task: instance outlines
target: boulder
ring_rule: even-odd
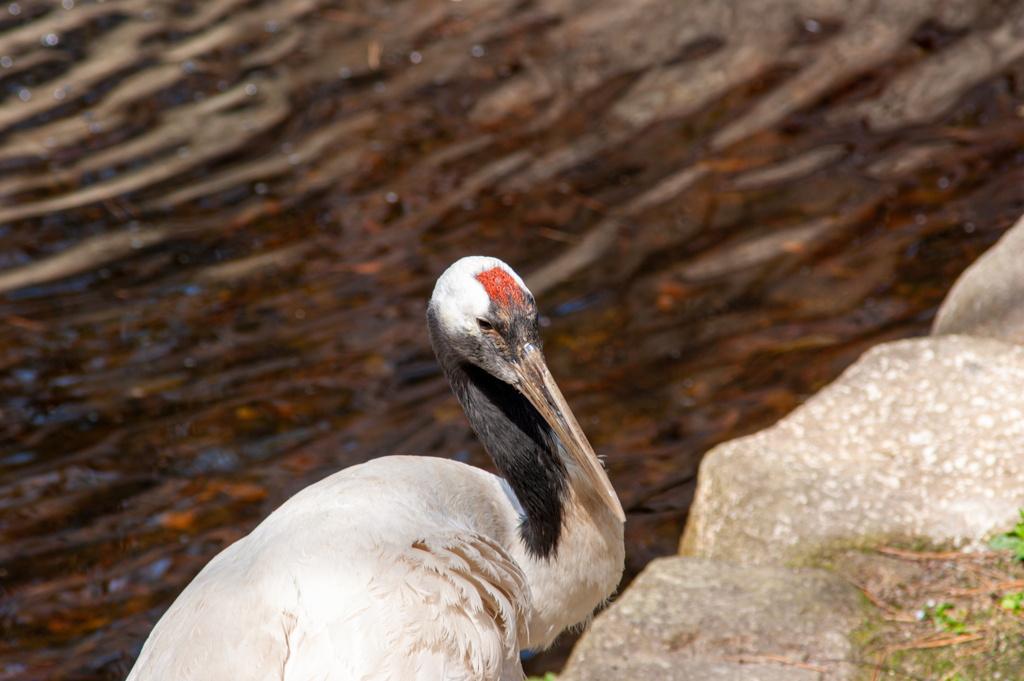
[[[654,560],[610,608],[597,617],[591,630],[576,647],[560,681],[655,681],[743,680],[748,681],[833,681],[856,678],[858,667],[850,663],[852,653],[848,633],[860,626],[866,616],[866,600],[849,582],[826,571],[812,568],[792,569],[773,566],[745,567],[699,559],[677,557]]]
[[[1024,344],[1024,218],[1022,218],[989,250],[985,253],[961,275],[940,307],[932,329],[932,335],[961,334],[993,338],[1017,344]]]
[[[979,546],[985,537],[1010,528],[1024,499],[1024,347],[968,336],[944,336],[887,343],[870,350],[838,379],[771,429],[717,446],[703,459],[697,490],[680,550],[684,555],[745,564],[816,564],[823,555],[847,548],[871,548],[881,543],[959,547]]]

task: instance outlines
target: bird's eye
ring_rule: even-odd
[[[494,329],[493,325],[488,321],[484,319],[479,319],[479,317],[477,321],[480,329],[484,331],[489,331]]]

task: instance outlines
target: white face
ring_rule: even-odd
[[[487,319],[491,306],[491,301],[483,285],[476,277],[482,273],[498,267],[507,272],[524,291],[529,292],[522,280],[507,264],[495,258],[483,256],[470,256],[461,259],[449,267],[437,281],[431,300],[431,305],[435,310],[439,320],[449,335],[477,337],[481,334],[477,319]]]

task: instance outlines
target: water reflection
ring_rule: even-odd
[[[1,678],[122,678],[155,619],[204,563],[298,489],[342,467],[388,453],[446,456],[489,467],[429,350],[423,314],[434,279],[451,262],[468,253],[498,254],[527,275],[545,317],[545,355],[609,472],[627,511],[627,568],[632,575],[653,557],[674,552],[691,501],[699,457],[717,442],[761,429],[794,408],[875,343],[923,333],[950,283],[1020,213],[1022,72],[1014,62],[959,86],[957,104],[927,119],[915,109],[894,123],[869,105],[892,97],[889,85],[983,29],[943,29],[908,9],[900,20],[919,22],[870,65],[850,51],[851,71],[797,70],[791,58],[848,36],[841,22],[738,24],[736,36],[757,29],[757,69],[736,57],[737,37],[669,35],[658,18],[638,9],[612,37],[602,27],[611,9],[529,3],[367,2],[66,2],[0,7],[1,102],[0,191],[0,482]],[[724,85],[713,89],[702,74],[718,68]],[[558,664],[556,654],[534,658],[535,669]],[[806,99],[792,95],[815,77]]]

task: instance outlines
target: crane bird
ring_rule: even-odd
[[[474,429],[502,477],[453,460],[410,456],[387,456],[343,470],[298,492],[243,538],[212,559],[159,620],[127,680],[404,680],[523,679],[519,650],[547,647],[562,630],[587,620],[617,586],[623,569],[623,510],[607,476],[547,368],[542,352],[534,297],[508,265],[490,257],[467,257],[456,262],[439,278],[427,309],[428,329],[435,353]]]

